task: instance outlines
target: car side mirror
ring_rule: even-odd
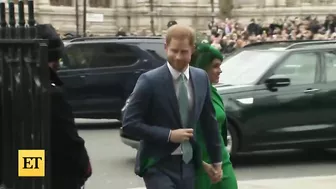
[[[290,78],[285,75],[272,75],[272,76],[267,79],[266,79],[265,83],[266,87],[272,91],[276,90],[276,88],[289,86],[290,84]]]

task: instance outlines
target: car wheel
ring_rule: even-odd
[[[238,147],[238,136],[236,131],[234,127],[229,123],[228,123],[227,140],[227,144],[226,148],[227,150],[230,154],[230,156],[234,156],[236,154]]]

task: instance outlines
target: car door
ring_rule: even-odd
[[[315,115],[318,122],[317,125],[320,129],[315,131],[315,136],[321,136],[321,138],[315,138],[318,140],[329,142],[335,147],[336,145],[335,141],[336,139],[336,51],[332,50],[323,52],[323,69],[322,82],[318,86],[319,91],[313,99],[318,103],[318,110]]]
[[[272,75],[285,75],[290,78],[291,82],[290,86],[279,88],[273,92],[267,89],[264,84],[259,85],[254,95],[253,108],[249,111],[253,111],[253,115],[249,121],[249,126],[250,140],[254,140],[254,145],[261,147],[262,146],[269,148],[273,145],[290,145],[310,139],[316,123],[315,112],[316,114],[318,104],[316,102],[312,101],[314,96],[318,91],[315,89],[319,80],[321,66],[320,59],[320,55],[316,53],[299,53],[298,52],[290,55],[286,58],[276,67],[269,73],[268,77]]]
[[[59,77],[64,82],[63,88],[65,92],[68,101],[72,107],[74,113],[76,117],[80,117],[80,113],[86,108],[85,102],[86,98],[85,93],[86,89],[85,80],[84,76],[89,64],[90,59],[92,59],[92,54],[88,53],[90,49],[85,48],[78,44],[72,44],[65,47],[65,52],[60,62],[60,69],[58,72]]]
[[[138,47],[130,45],[118,43],[112,43],[103,43],[95,44],[95,55],[93,60],[90,65],[90,72],[87,73],[85,78],[87,90],[86,93],[88,109],[89,114],[96,118],[119,118],[121,110],[128,96],[129,96],[133,89],[139,76],[143,73],[150,69],[150,66],[147,59],[143,59]]]

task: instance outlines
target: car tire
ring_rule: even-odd
[[[230,156],[233,157],[236,155],[238,148],[239,144],[239,140],[238,137],[237,132],[233,125],[228,122],[227,129],[228,129],[227,140],[227,148],[226,146],[228,153],[229,151]]]

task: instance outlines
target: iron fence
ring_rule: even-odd
[[[3,188],[18,189],[49,189],[49,159],[48,155],[49,137],[49,96],[48,92],[50,87],[48,66],[47,63],[47,42],[36,38],[37,31],[35,26],[36,24],[34,16],[34,4],[33,0],[26,1],[28,10],[28,22],[25,21],[24,5],[24,1],[20,0],[16,5],[13,1],[5,2],[1,0],[0,3],[0,101],[1,112],[0,117],[1,123],[0,127],[1,135],[1,150],[0,154],[1,158],[1,183]],[[46,149],[45,165],[46,163],[45,177],[18,177],[18,149]],[[16,22],[16,15],[15,10],[17,6],[18,22]],[[6,4],[8,7],[8,18],[6,18]]]

